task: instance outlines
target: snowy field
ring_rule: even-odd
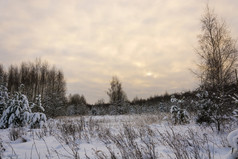
[[[229,146],[227,139],[227,134],[236,128],[233,124],[226,125],[223,132],[218,133],[213,127],[200,126],[193,123],[173,126],[170,122],[168,117],[164,114],[155,115],[147,114],[142,115],[101,116],[67,117],[49,120],[46,127],[32,130],[23,128],[9,129],[0,129],[0,139],[2,143],[1,151],[2,158],[31,159],[45,158],[52,159],[64,159],[75,158],[86,159],[90,158],[94,159],[115,158],[136,159],[141,158],[146,159],[155,158],[168,159],[172,158],[185,159],[195,158],[200,159],[210,159],[208,158],[223,159],[229,158],[232,150]]]

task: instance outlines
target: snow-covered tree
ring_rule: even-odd
[[[13,96],[18,89],[20,84],[24,84],[24,93],[27,95],[29,102],[36,102],[37,95],[41,94],[42,103],[44,107],[46,115],[52,117],[63,115],[65,115],[66,109],[66,84],[63,72],[55,67],[50,66],[47,61],[43,61],[40,59],[36,59],[35,62],[22,62],[20,66],[12,65],[9,67],[7,72],[5,72],[2,65],[0,63],[0,76],[3,76],[4,81],[8,83],[7,87],[8,89],[9,96]]]
[[[171,108],[170,113],[171,111],[172,116],[172,120],[173,124],[184,124],[189,123],[189,117],[187,111],[185,109],[181,109],[175,105],[174,104]]]
[[[66,85],[63,74],[61,71],[58,71],[54,68],[49,72],[48,77],[48,81],[49,85],[47,86],[45,90],[46,90],[44,94],[43,93],[44,98],[43,98],[42,102],[45,107],[44,106],[47,115],[51,117],[66,115],[67,110],[66,109],[66,103],[67,99],[65,93],[66,95]]]
[[[178,121],[177,116],[178,110],[179,110],[177,106],[173,105],[170,110],[170,112],[172,115],[172,120],[173,124],[177,124],[178,123],[177,119]]]
[[[19,90],[17,93],[16,91],[13,97],[9,99],[7,107],[4,111],[2,116],[0,120],[0,128],[16,127],[31,126],[29,127],[34,128],[40,127],[42,126],[45,121],[46,123],[46,117],[44,113],[32,113],[32,111],[31,109],[38,106],[40,108],[42,108],[42,106],[37,104],[41,104],[40,99],[40,98],[37,99],[38,103],[36,104],[32,103],[33,104],[29,104],[27,96],[22,93],[24,88],[24,85],[20,85]]]
[[[201,92],[196,94],[196,95],[198,98],[198,99],[195,103],[197,110],[197,117],[196,121],[199,123],[207,123],[209,124],[213,122],[212,116],[214,107],[214,104],[211,99],[209,99],[208,95],[209,95],[207,91],[203,91]]]
[[[42,112],[43,111],[44,113],[45,110],[43,106],[42,107],[41,95],[37,95],[35,101],[37,102],[33,103],[32,102],[32,107],[31,105],[32,111],[37,112]]]
[[[177,99],[173,96],[171,96],[171,102],[177,105],[173,105],[170,110],[170,111],[172,115],[172,120],[173,124],[184,124],[189,123],[189,117],[187,111],[185,109],[181,109],[179,106],[182,102],[183,104],[183,100],[179,100]]]
[[[8,90],[5,83],[3,81],[2,77],[0,77],[0,116],[2,115],[3,111],[7,108],[8,96]]]
[[[221,94],[218,92],[213,92],[201,91],[201,92],[197,94],[198,99],[195,103],[197,110],[197,120],[196,118],[197,123],[204,123],[209,124],[213,123],[215,124],[218,131],[222,130],[221,129],[222,123],[223,122],[229,117],[229,110],[231,102],[230,96],[225,94]]]

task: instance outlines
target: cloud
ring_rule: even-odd
[[[83,0],[79,1],[75,0],[66,1],[62,0],[49,0],[35,1],[27,0],[23,3],[19,1],[8,1],[0,0],[0,47],[1,63],[7,66],[13,63],[18,64],[23,61],[33,60],[37,57],[44,59],[60,68],[64,71],[68,84],[68,93],[79,93],[84,94],[89,102],[92,103],[101,98],[107,98],[105,91],[108,89],[110,80],[113,75],[117,75],[122,82],[125,89],[130,99],[136,96],[143,97],[148,97],[155,94],[164,93],[166,90],[170,92],[196,88],[197,86],[196,81],[188,69],[193,68],[196,57],[193,49],[197,44],[196,38],[200,31],[200,18],[207,1],[199,1],[193,0],[189,1],[183,0],[177,2],[170,0],[166,1],[162,0],[117,0],[113,1],[103,0]],[[209,1],[217,13],[227,20],[227,21],[235,38],[238,34],[237,28],[238,24],[236,11],[238,4],[236,1],[211,0]]]

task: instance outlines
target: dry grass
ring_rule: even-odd
[[[196,125],[191,128],[187,126],[174,126],[170,124],[170,118],[165,119],[166,114],[142,114],[140,115],[118,116],[96,116],[92,117],[88,116],[69,118],[62,118],[55,120],[48,121],[48,126],[40,130],[34,132],[35,136],[40,139],[44,139],[44,136],[54,136],[62,147],[64,148],[64,153],[56,150],[49,150],[48,154],[57,154],[58,158],[65,157],[78,159],[81,158],[90,158],[94,152],[93,158],[104,159],[110,158],[115,159],[149,159],[162,158],[191,159],[195,158],[198,159],[213,159],[215,154],[214,147],[218,147],[227,146],[226,135],[216,135],[220,136],[219,141],[214,142],[213,134],[217,134],[209,127],[200,127]],[[100,149],[91,149],[89,155],[89,152],[85,150],[85,154],[79,153],[82,141],[93,144],[95,140],[102,143],[104,148]],[[203,128],[205,132],[213,135],[208,135],[198,130]],[[17,138],[13,134],[11,138]],[[162,126],[164,124],[168,126]]]

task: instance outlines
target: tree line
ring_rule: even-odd
[[[19,66],[11,65],[6,71],[3,66],[4,65],[0,65],[0,75],[3,79],[4,84],[5,83],[9,93],[9,96],[12,96],[18,89],[21,84],[23,84],[24,88],[23,92],[28,98],[30,102],[36,102],[36,97],[40,95],[42,100],[42,105],[45,106],[45,112],[48,116],[53,117],[60,115],[64,115],[67,100],[66,95],[66,84],[63,72],[55,67],[49,65],[47,61],[42,62],[40,59],[36,59],[35,62],[22,62]]]

